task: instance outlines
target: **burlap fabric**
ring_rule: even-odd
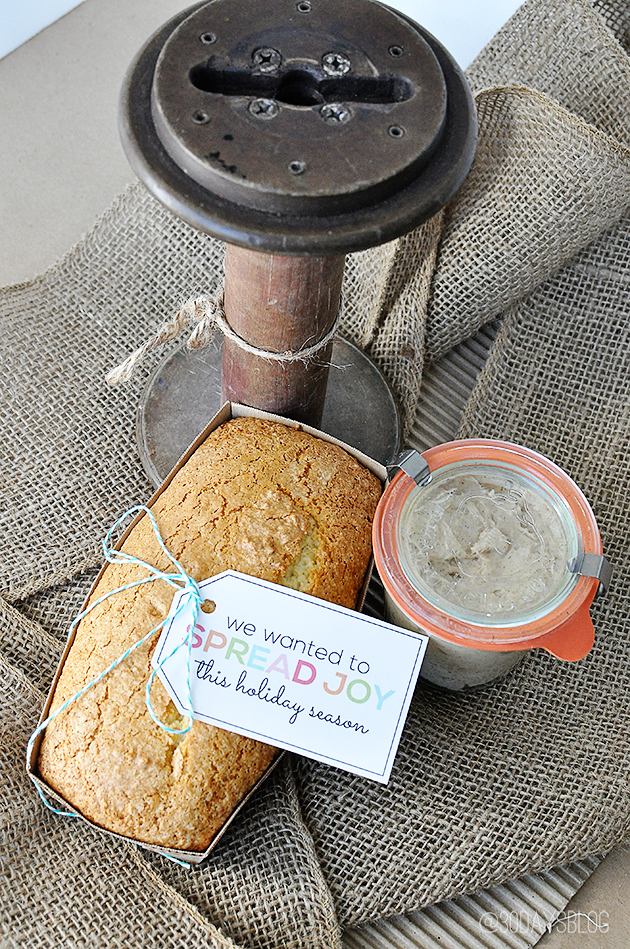
[[[528,1],[470,68],[482,125],[478,154],[467,184],[444,214],[398,242],[351,257],[347,267],[345,332],[370,352],[390,376],[411,423],[425,363],[500,313],[506,313],[497,343],[465,413],[462,434],[499,436],[526,444],[554,458],[583,486],[596,512],[617,575],[608,597],[594,606],[597,644],[587,659],[573,666],[533,653],[504,683],[457,697],[421,685],[417,690],[389,787],[383,787],[302,759],[289,759],[239,817],[205,866],[189,871],[106,839],[80,823],[46,812],[23,773],[23,756],[66,629],[100,559],[100,537],[119,513],[151,492],[134,450],[134,409],[150,366],[123,389],[107,389],[103,376],[188,297],[209,291],[221,272],[222,247],[171,217],[137,185],[123,195],[82,243],[48,273],[0,295],[4,396],[0,549],[2,720],[1,946],[154,946],[338,947],[343,926],[409,909],[605,849],[630,831],[630,673],[628,659],[629,318],[630,252],[630,106],[629,26],[626,2]]]

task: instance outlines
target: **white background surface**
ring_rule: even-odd
[[[444,44],[460,65],[465,69],[478,53],[521,4],[520,0],[384,0],[391,6],[406,14],[423,26]]]
[[[0,0],[0,59],[78,5],[81,0]]]

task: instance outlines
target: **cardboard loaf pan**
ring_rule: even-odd
[[[113,837],[133,842],[146,849],[170,858],[192,864],[200,864],[212,851],[242,808],[274,769],[285,753],[279,752],[264,773],[239,803],[213,838],[207,849],[203,852],[177,849],[150,844],[110,831],[86,818],[45,782],[38,773],[37,768],[42,732],[33,743],[27,762],[27,771],[31,779],[40,789],[45,798],[54,800],[70,813],[74,814],[96,829]],[[225,403],[187,450],[146,505],[152,507],[182,467],[212,432],[231,418],[252,417],[276,422],[301,430],[318,438],[341,447],[375,475],[384,485],[388,474],[385,467],[357,450],[335,438],[309,426],[246,406],[233,403]],[[39,724],[45,720],[49,714],[55,690],[64,664],[75,638],[76,628],[69,637],[40,717]],[[372,559],[370,561],[356,607],[359,611],[363,605],[372,570]],[[118,550],[135,526],[145,514],[141,513],[133,520],[116,545]],[[85,608],[108,563],[105,563],[95,580],[81,609]]]

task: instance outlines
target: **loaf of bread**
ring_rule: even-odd
[[[342,449],[287,426],[252,418],[238,418],[221,425],[205,440],[166,488],[152,507],[164,544],[197,582],[229,568],[290,587],[353,608],[370,559],[371,524],[381,489],[378,479]],[[145,688],[158,633],[48,725],[40,749],[39,774],[85,816],[105,828],[145,843],[194,851],[204,851],[232,811],[268,766],[277,750],[270,746],[197,721],[185,736],[173,736],[154,724],[145,705]],[[52,705],[53,711],[152,629],[168,612],[174,588],[160,580],[111,596],[82,619],[57,685]],[[161,569],[172,570],[145,516],[129,535],[122,549]],[[113,563],[104,570],[91,600],[147,574],[140,566]],[[157,679],[152,690],[153,709],[162,721],[178,729],[186,724]]]

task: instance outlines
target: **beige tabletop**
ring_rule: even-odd
[[[181,0],[88,0],[0,61],[0,286],[21,282],[46,269],[87,231],[116,195],[135,179],[119,143],[117,128],[117,100],[125,70],[139,47],[157,27],[183,7]],[[627,949],[630,929],[630,849],[620,846],[605,859],[565,909],[552,930],[537,943],[543,949]]]

